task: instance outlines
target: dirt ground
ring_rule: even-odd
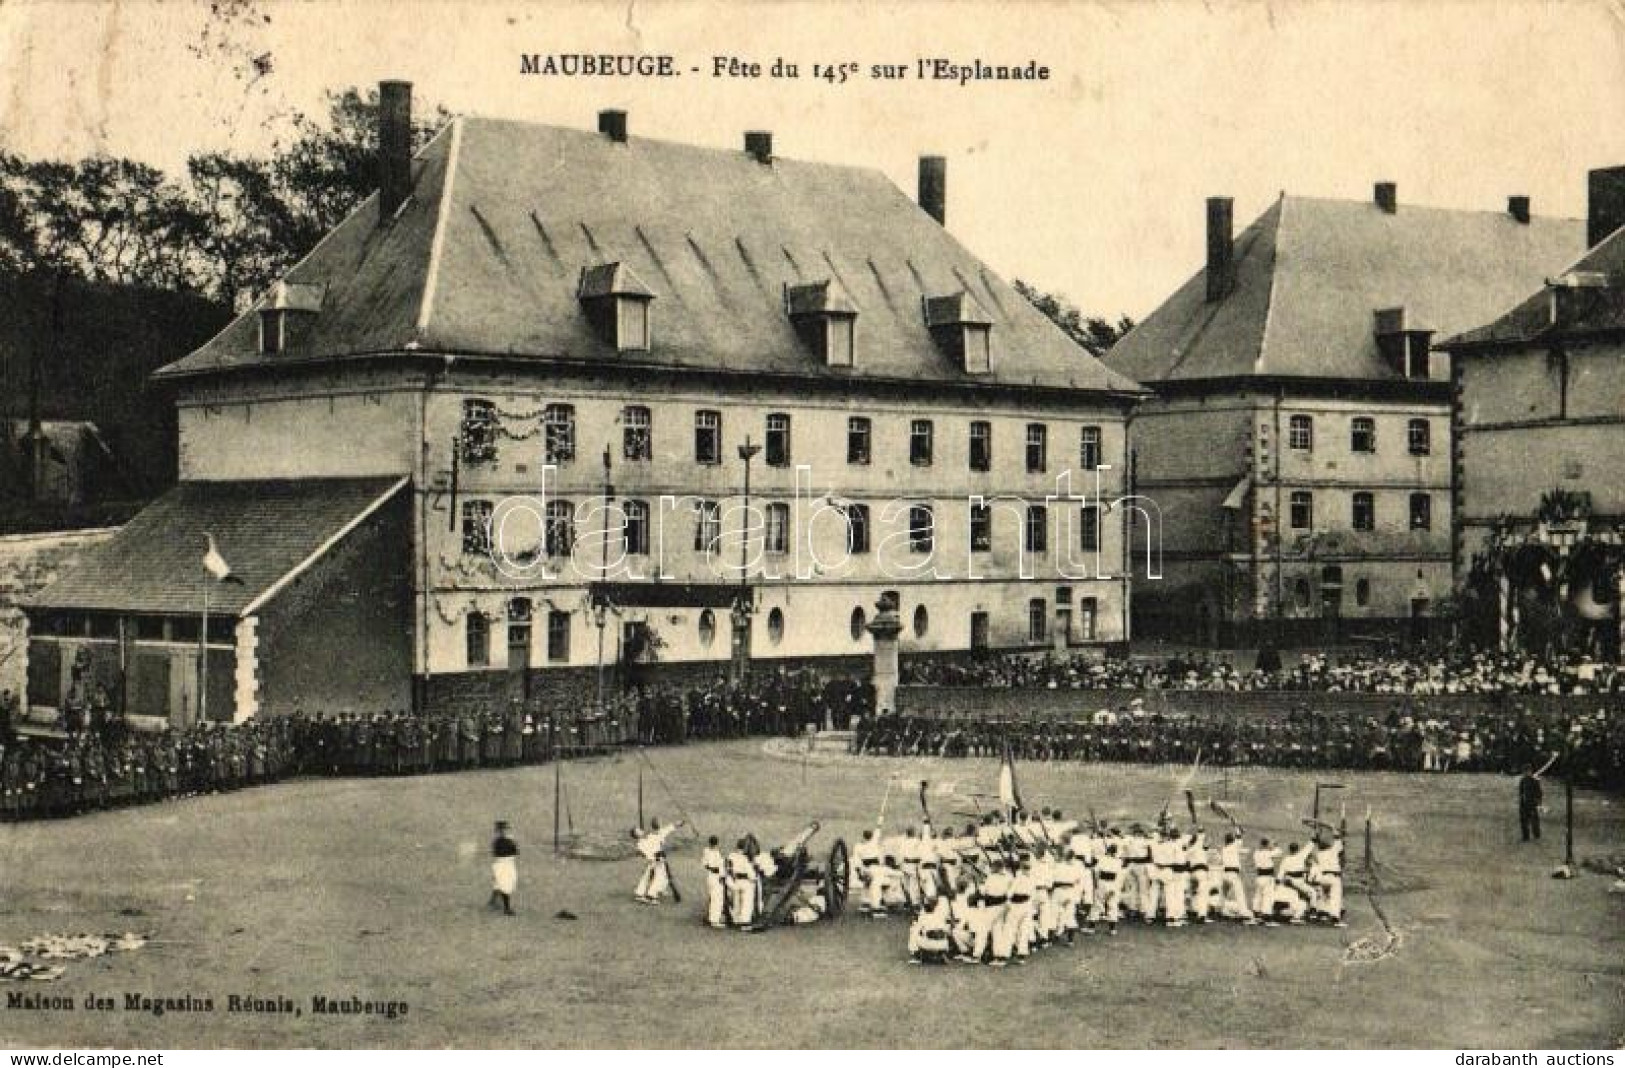
[[[1042,953],[1021,969],[907,967],[904,923],[849,915],[832,923],[747,936],[704,927],[697,848],[684,848],[673,861],[684,904],[651,909],[630,898],[639,863],[571,860],[551,855],[553,769],[528,768],[409,779],[306,781],[48,823],[0,826],[0,945],[48,932],[150,930],[154,942],[136,952],[71,963],[57,983],[0,984],[0,1005],[13,993],[73,998],[71,1011],[0,1007],[0,1043],[8,1047],[544,1046],[549,1047],[1601,1047],[1625,1042],[1625,902],[1595,873],[1565,883],[1548,877],[1561,857],[1561,784],[1552,783],[1546,841],[1518,843],[1513,780],[1492,776],[1352,775],[1326,805],[1350,815],[1350,869],[1361,867],[1360,823],[1372,807],[1377,858],[1394,891],[1377,901],[1398,937],[1391,941],[1366,895],[1350,896],[1348,928],[1141,928]],[[994,760],[780,759],[752,741],[695,746],[572,764],[563,771],[571,825],[604,836],[633,823],[641,768],[648,811],[668,820],[685,812],[705,833],[782,841],[813,817],[824,822],[813,851],[873,826],[890,776],[897,775],[887,822],[917,819],[920,778],[940,820],[993,789]],[[1164,805],[1179,768],[1029,764],[1019,770],[1027,802],[1148,820]],[[1263,769],[1199,775],[1197,797],[1227,797],[1248,828],[1284,838],[1302,830],[1315,776]],[[517,918],[488,912],[488,833],[494,817],[511,819],[522,850]],[[1582,793],[1576,802],[1579,854],[1625,853],[1625,809],[1617,799]],[[314,997],[407,1003],[398,1017],[314,1015]],[[125,995],[212,1000],[214,1011],[154,1013],[124,1008]],[[227,1011],[232,996],[291,1000],[298,1015]],[[82,1009],[87,994],[112,999],[116,1010]]]

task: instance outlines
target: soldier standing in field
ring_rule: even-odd
[[[1526,842],[1532,839],[1537,841],[1541,838],[1540,813],[1544,797],[1543,787],[1537,769],[1532,765],[1520,779],[1518,786],[1519,821],[1522,840]]]
[[[511,900],[517,885],[517,858],[519,851],[516,843],[509,834],[509,823],[500,820],[495,822],[495,832],[491,847],[493,886],[489,907],[494,908],[500,904],[506,915],[515,915]]]

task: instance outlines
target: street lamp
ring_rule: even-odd
[[[761,450],[761,446],[753,443],[747,434],[745,442],[738,447],[738,454],[744,465],[744,504],[741,539],[739,584],[731,617],[733,632],[733,678],[736,683],[743,682],[749,674],[752,603],[748,581],[748,553],[750,524],[750,477],[752,460]]]
[[[609,597],[608,575],[610,538],[609,519],[611,504],[615,498],[615,491],[611,478],[611,450],[606,446],[603,453],[603,465],[604,475],[602,497],[603,504],[601,546],[601,567],[596,596],[590,597],[597,634],[597,652],[595,697],[597,709],[603,710],[605,696],[605,668],[604,651],[605,631],[608,619]]]

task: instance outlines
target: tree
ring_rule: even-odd
[[[210,294],[233,308],[274,281],[299,252],[298,232],[283,197],[277,191],[269,161],[210,152],[188,158],[191,197],[188,238],[204,268]]]
[[[0,264],[19,270],[64,270],[88,280],[179,289],[189,287],[189,250],[182,236],[188,225],[186,193],[155,168],[134,161],[106,156],[89,157],[74,163],[29,160],[0,153]]]
[[[1129,317],[1121,314],[1114,323],[1100,317],[1087,316],[1063,297],[1045,292],[1016,278],[1013,286],[1019,294],[1058,326],[1077,344],[1096,357],[1103,357],[1136,323]]]
[[[329,92],[325,122],[298,115],[292,119],[292,139],[263,158],[223,152],[198,153],[189,158],[184,183],[173,181],[156,168],[131,160],[99,155],[74,162],[30,160],[0,151],[0,271],[53,271],[89,280],[198,293],[240,309],[313,247],[372,193],[377,184],[377,90]],[[421,147],[451,116],[442,108],[432,106],[413,128],[413,148]]]

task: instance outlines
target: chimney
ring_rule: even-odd
[[[946,200],[946,158],[939,156],[920,156],[918,170],[918,201],[921,208],[941,225],[945,226]]]
[[[1233,199],[1226,197],[1209,197],[1207,201],[1207,259],[1206,274],[1207,300],[1212,303],[1221,300],[1233,290],[1234,280]]]
[[[771,163],[773,156],[772,134],[768,131],[747,131],[744,135],[744,150],[760,164],[766,165]]]
[[[1526,225],[1530,223],[1530,197],[1526,195],[1513,195],[1508,198],[1508,212],[1518,223]]]
[[[627,112],[619,109],[606,109],[598,112],[598,131],[611,141],[617,143],[625,143],[627,139]]]
[[[411,193],[411,82],[389,80],[380,82],[378,123],[380,211],[380,222],[388,222]]]
[[[1397,185],[1393,182],[1386,181],[1376,183],[1374,189],[1374,203],[1385,213],[1394,215],[1397,211]]]
[[[1590,170],[1588,177],[1587,247],[1594,247],[1625,224],[1625,165]]]

